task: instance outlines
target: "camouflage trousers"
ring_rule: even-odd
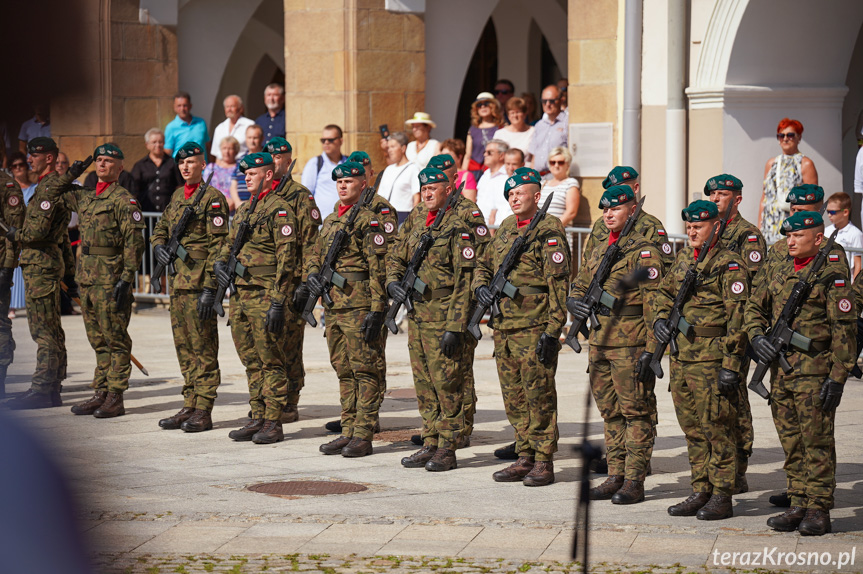
[[[31,337],[37,345],[37,364],[32,379],[32,391],[41,394],[47,394],[54,390],[59,390],[59,384],[65,377],[65,335],[62,328],[60,313],[59,286],[45,296],[35,297],[31,295],[32,291],[25,289],[25,304]],[[32,277],[26,270],[32,266],[24,266],[25,274],[25,285]],[[37,275],[36,279],[43,279]],[[38,269],[33,270],[38,273]]]
[[[780,370],[770,391],[772,416],[785,454],[784,468],[787,479],[787,490],[793,506],[829,510],[833,508],[834,500],[836,460],[834,433],[834,412],[826,413],[822,411],[819,395],[823,377],[787,376]]]
[[[9,318],[9,309],[11,301],[11,289],[0,292],[0,366],[7,366],[12,363],[16,346],[12,334],[12,322]]]
[[[752,453],[754,438],[754,433],[751,409],[747,384],[750,362],[744,359],[744,364],[740,371],[741,380],[740,384],[738,410],[735,427],[735,435],[737,462],[737,475],[743,475],[747,472],[748,466],[748,460]]]
[[[494,330],[494,340],[497,369],[507,416],[515,431],[517,454],[525,456],[533,456],[540,461],[551,461],[557,449],[558,436],[557,419],[557,398],[555,384],[557,358],[550,367],[540,363],[536,354],[536,346],[544,329],[544,325],[519,330]]]
[[[476,410],[477,397],[475,389],[475,381],[473,368],[475,353],[477,342],[473,337],[468,335],[465,339],[463,347],[464,354],[463,361],[465,365],[464,386],[463,399],[464,397],[464,405],[465,427],[464,435],[468,437],[472,435]]]
[[[365,342],[360,327],[369,310],[365,308],[354,309],[326,310],[326,334],[331,363],[339,380],[342,435],[348,437],[355,437],[366,440],[372,440],[374,425],[378,418],[378,408],[381,395],[379,377],[379,359],[381,352],[381,339],[369,344]]]
[[[122,394],[128,389],[131,372],[130,356],[132,347],[132,341],[127,330],[131,315],[132,302],[130,297],[128,303],[124,309],[116,311],[113,296],[113,285],[81,285],[81,309],[87,337],[96,354],[96,366],[91,387],[96,390]]]
[[[423,421],[422,436],[425,445],[456,450],[458,438],[465,432],[465,372],[468,366],[462,355],[453,359],[446,357],[441,350],[441,339],[446,331],[444,322],[427,323],[419,322],[409,315],[408,324],[408,344],[419,412]]]
[[[184,380],[182,392],[184,399],[184,407],[212,411],[220,381],[220,372],[218,358],[219,341],[216,316],[206,321],[201,321],[198,315],[197,302],[201,292],[189,290],[173,290],[170,300],[170,312],[173,337],[181,372]]]
[[[641,481],[645,479],[654,444],[655,436],[650,400],[652,389],[639,382],[636,364],[639,356],[644,351],[644,347],[603,347],[591,345],[589,349],[589,375],[592,394],[604,422],[604,431],[609,475],[623,476],[627,479]]]
[[[670,368],[670,386],[677,419],[686,438],[693,491],[731,496],[735,484],[736,468],[736,449],[734,433],[738,399],[737,395],[727,398],[719,393],[717,380],[722,361],[702,362],[683,362],[672,358]]]
[[[382,327],[381,338],[379,343],[380,347],[380,352],[378,356],[377,366],[379,383],[379,395],[377,404],[376,419],[375,423],[379,421],[379,411],[384,399],[387,388],[386,373],[387,375],[386,354],[386,343],[389,331],[386,327]]]
[[[249,401],[253,419],[278,420],[286,403],[287,387],[284,351],[281,340],[285,333],[271,333],[266,329],[265,320],[266,314],[270,306],[270,299],[265,288],[254,286],[238,286],[236,292],[231,295],[229,312],[232,337],[239,357],[246,371],[250,397]]]
[[[289,304],[286,309],[286,328],[284,338],[285,368],[287,376],[287,389],[286,404],[298,405],[300,392],[304,385],[304,379],[305,375],[303,357],[303,347],[306,322],[293,315]]]

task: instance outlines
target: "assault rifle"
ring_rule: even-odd
[[[590,308],[589,316],[592,329],[599,329],[599,322],[595,314],[601,304],[611,310],[616,303],[617,299],[602,288],[609,276],[612,268],[622,250],[621,242],[631,231],[640,213],[645,199],[642,197],[633,213],[628,218],[617,240],[608,247],[590,283],[586,293],[582,299]],[[582,348],[576,335],[584,328],[584,320],[574,318],[565,341],[578,354]]]
[[[439,228],[447,211],[458,201],[464,186],[464,181],[459,186],[448,198],[443,208],[439,209],[437,214],[431,226],[427,228],[420,238],[419,243],[415,250],[399,283],[404,289],[407,294],[404,300],[394,298],[388,309],[385,324],[393,334],[398,334],[398,328],[395,319],[403,304],[409,313],[413,310],[413,304],[411,300],[411,294],[415,291],[422,295],[428,286],[418,278],[418,273],[435,239],[432,233]]]
[[[508,277],[510,273],[518,264],[522,255],[530,243],[536,237],[529,237],[531,233],[545,217],[554,194],[550,194],[542,207],[534,216],[524,233],[520,235],[514,240],[512,245],[492,279],[489,286],[493,299],[491,305],[491,320],[501,315],[499,304],[500,299],[505,296],[515,299],[519,289],[509,282]],[[489,308],[478,303],[476,308],[468,324],[468,331],[476,340],[480,340],[482,336],[479,325],[482,318]]]
[[[795,284],[779,316],[773,325],[765,335],[770,343],[777,351],[776,360],[786,374],[791,373],[793,369],[785,357],[785,353],[792,347],[803,352],[808,352],[811,347],[812,340],[793,330],[791,326],[798,315],[809,296],[815,281],[814,277],[827,262],[829,253],[833,248],[838,229],[830,237],[825,246],[820,250],[811,264],[804,278]],[[769,393],[762,382],[771,364],[758,360],[751,380],[747,387],[765,399],[769,399]]]
[[[165,247],[171,258],[167,266],[160,263],[156,263],[150,278],[150,282],[154,293],[160,293],[162,289],[161,282],[161,278],[167,267],[168,273],[173,276],[177,273],[173,262],[177,258],[185,262],[188,258],[188,253],[184,247],[180,244],[180,241],[186,233],[186,228],[194,215],[201,200],[213,177],[214,172],[212,172],[205,183],[200,184],[193,201],[192,204],[185,207],[180,218],[172,230],[170,238]]]

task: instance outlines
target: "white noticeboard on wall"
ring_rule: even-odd
[[[606,177],[608,173],[613,167],[613,123],[585,123],[569,124],[569,138],[570,148],[573,154],[573,164],[578,166],[577,170],[580,177]]]

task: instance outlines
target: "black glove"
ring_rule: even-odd
[[[778,351],[765,336],[759,335],[752,339],[751,342],[752,347],[756,355],[761,363],[770,364],[778,357]]]
[[[539,360],[542,364],[547,366],[552,364],[562,346],[558,338],[552,336],[545,333],[543,333],[536,347],[536,353]]]
[[[226,289],[229,287],[231,278],[226,262],[216,261],[213,266],[213,270],[217,281],[222,288]]]
[[[14,268],[2,268],[0,271],[0,291],[4,292],[10,290],[13,284]]]
[[[475,292],[475,296],[478,303],[484,307],[489,307],[493,304],[494,298],[489,287],[484,285],[483,285],[476,288]]]
[[[403,302],[407,300],[408,294],[407,290],[397,281],[392,281],[387,286],[387,294],[394,300],[398,301]]]
[[[13,226],[9,226],[8,230],[5,235],[6,238],[11,241],[15,241],[15,237],[17,230],[17,228]]]
[[[67,288],[66,292],[69,298],[74,300],[80,298],[79,291],[79,286],[75,280],[74,274],[71,274],[64,276],[63,281]]]
[[[310,273],[307,278],[307,286],[310,293],[310,297],[319,298],[324,293],[325,285],[322,276],[318,273]]]
[[[304,309],[310,296],[310,291],[308,285],[304,282],[298,286],[293,295],[292,302],[294,312],[301,313]]]
[[[722,367],[719,371],[717,380],[719,392],[724,396],[729,397],[739,389],[740,377],[738,373]]]
[[[214,316],[214,311],[213,306],[215,302],[215,291],[212,289],[204,288],[197,301],[197,308],[198,316],[201,321],[206,321],[210,319]]]
[[[441,350],[445,357],[452,359],[456,357],[461,346],[462,338],[460,333],[446,331],[441,338]]]
[[[88,158],[83,161],[77,160],[73,162],[68,171],[68,172],[72,177],[73,180],[79,178],[83,173],[90,165],[93,161],[93,157],[88,155]]]
[[[566,306],[568,310],[573,316],[576,319],[580,321],[586,321],[590,314],[590,306],[586,304],[583,300],[571,297],[566,300]]]
[[[670,326],[668,325],[668,321],[664,319],[658,319],[654,324],[654,333],[657,339],[660,343],[665,344],[669,343],[671,339],[672,330]]]
[[[113,298],[116,303],[115,310],[119,312],[125,309],[130,300],[131,294],[130,290],[131,284],[124,280],[120,279],[115,285],[113,289]]]
[[[822,385],[820,394],[821,404],[821,410],[825,412],[833,412],[839,406],[843,391],[844,385],[835,381],[828,377],[827,376]]]
[[[266,314],[265,322],[268,332],[273,333],[279,333],[284,330],[285,322],[284,304],[276,301],[272,301],[269,309]]]
[[[153,250],[156,261],[160,264],[167,267],[171,262],[171,258],[170,254],[167,249],[164,245],[159,244],[159,245],[154,246]]]
[[[636,364],[637,376],[638,381],[644,384],[655,384],[655,374],[649,366],[653,359],[653,353],[647,351],[643,351],[640,356]]]
[[[381,335],[384,319],[384,312],[380,311],[371,311],[365,317],[361,325],[361,331],[363,334],[364,341],[367,343],[371,343],[379,339]]]

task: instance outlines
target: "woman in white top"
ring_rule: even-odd
[[[530,143],[535,133],[535,128],[527,123],[527,106],[524,100],[517,97],[513,97],[508,100],[505,105],[507,114],[510,124],[500,129],[495,132],[493,138],[502,140],[508,144],[510,149],[514,148],[520,150],[526,154]]]
[[[387,142],[388,166],[384,171],[377,192],[391,203],[398,213],[399,224],[401,224],[413,208],[420,200],[418,175],[420,170],[415,163],[409,162],[405,154],[408,145],[407,136],[404,132],[395,132],[390,135]]]
[[[554,197],[547,213],[558,217],[565,227],[571,225],[578,212],[581,199],[581,194],[578,182],[575,178],[569,177],[569,173],[572,157],[567,148],[563,147],[554,147],[549,154],[548,163],[552,178],[544,180],[541,190],[540,206],[544,204],[548,196],[553,193]]]
[[[407,145],[406,154],[408,161],[416,164],[419,170],[424,169],[432,157],[439,154],[440,145],[438,141],[430,138],[430,131],[437,126],[431,119],[429,114],[422,112],[416,112],[412,118],[406,121],[406,124],[410,126],[414,140]]]

